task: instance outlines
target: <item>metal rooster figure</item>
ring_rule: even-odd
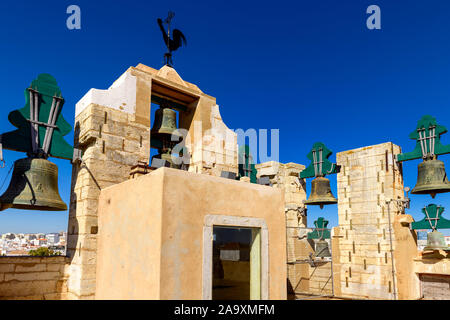
[[[167,47],[168,51],[164,56],[165,64],[171,67],[173,63],[172,58],[172,52],[177,50],[180,46],[186,46],[187,42],[185,37],[181,31],[175,28],[172,32],[172,40],[171,37],[171,32],[170,25],[171,21],[176,14],[170,11],[169,10],[168,16],[164,22],[168,25],[167,32],[164,28],[162,19],[158,18],[157,21],[161,31],[163,35],[164,41]]]

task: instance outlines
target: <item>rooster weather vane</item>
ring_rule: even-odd
[[[186,46],[187,42],[185,37],[181,31],[177,29],[173,29],[172,34],[172,39],[171,36],[171,24],[170,26],[171,21],[176,14],[170,11],[169,10],[168,17],[164,21],[168,26],[166,31],[163,25],[163,20],[159,18],[157,20],[158,24],[163,35],[163,38],[168,50],[168,52],[164,54],[165,65],[172,66],[173,63],[172,58],[172,52],[177,50],[180,46]]]

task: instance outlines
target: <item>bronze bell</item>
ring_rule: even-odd
[[[153,126],[151,133],[154,137],[161,138],[161,136],[167,136],[170,138],[176,129],[177,130],[176,116],[176,111],[169,108],[160,108],[155,111],[155,118]]]
[[[309,199],[304,202],[305,204],[314,205],[320,205],[321,210],[324,205],[333,204],[337,203],[337,199],[333,195],[331,191],[329,178],[321,177],[316,177],[311,183],[311,193]]]
[[[15,161],[14,168],[11,181],[9,186],[5,192],[0,198],[0,211],[11,208],[30,210],[55,211],[62,211],[67,210],[67,206],[62,200],[59,194],[58,187],[58,169],[57,165],[45,159],[37,158],[26,158]]]
[[[315,257],[323,258],[327,257],[331,257],[331,252],[330,254],[328,243],[326,240],[322,239],[320,239],[315,245]]]
[[[437,231],[438,230],[434,230],[433,232],[427,234],[427,245],[424,249],[424,251],[433,250],[450,250],[450,248],[446,245],[444,237],[442,233]]]
[[[154,123],[151,132],[152,137],[153,137],[161,142],[161,146],[158,150],[159,154],[156,155],[151,159],[156,158],[168,161],[168,162],[173,169],[179,167],[173,163],[172,158],[172,149],[175,144],[177,144],[181,137],[181,135],[175,132],[177,129],[176,116],[176,111],[166,107],[162,107],[156,110]]]
[[[450,192],[450,184],[447,178],[443,161],[437,160],[426,160],[418,165],[418,177],[416,185],[411,192],[413,194],[430,194],[434,198],[437,193]]]

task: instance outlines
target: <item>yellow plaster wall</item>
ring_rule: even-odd
[[[205,215],[220,215],[263,218],[268,227],[269,258],[269,299],[286,299],[286,241],[283,193],[278,189],[216,177],[191,173],[167,168],[160,168],[147,175],[102,190],[100,198],[97,264],[97,283],[96,298],[141,299],[202,299],[203,273],[203,231]]]

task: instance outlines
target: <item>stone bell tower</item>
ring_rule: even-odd
[[[91,89],[76,105],[74,146],[82,151],[82,161],[73,165],[68,231],[67,251],[70,262],[66,273],[70,275],[67,283],[69,299],[93,299],[95,294],[96,273],[97,235],[99,231],[97,215],[98,200],[101,190],[129,179],[132,168],[140,165],[148,168],[149,163],[151,143],[150,127],[152,114],[151,103],[159,104],[163,101],[169,101],[179,113],[179,127],[189,132],[190,140],[185,142],[190,154],[190,164],[188,170],[192,172],[220,176],[221,171],[237,172],[237,138],[235,133],[226,127],[221,118],[215,98],[204,93],[194,84],[184,81],[172,67],[165,66],[158,70],[140,64],[136,67],[131,67],[106,90]]]
[[[339,226],[333,228],[332,247],[335,295],[344,297],[368,299],[394,299],[397,292],[397,281],[395,264],[393,253],[397,245],[395,238],[393,227],[394,220],[402,211],[389,200],[399,200],[404,198],[402,173],[401,166],[395,160],[395,156],[401,152],[401,147],[389,142],[337,153],[336,158],[341,168],[337,178],[338,186],[338,204]]]

